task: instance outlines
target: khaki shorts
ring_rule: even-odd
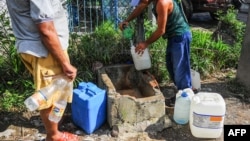
[[[52,82],[53,78],[57,77],[58,76],[63,74],[62,69],[59,63],[53,58],[51,54],[50,54],[45,58],[39,58],[32,55],[22,53],[20,54],[22,61],[26,67],[33,76],[35,87],[35,91],[37,91],[42,88],[47,86]],[[52,106],[52,105],[59,97],[61,93],[59,92],[55,92],[57,93],[53,94],[52,98],[48,99],[46,103],[42,104],[38,109],[39,110],[46,109]],[[71,96],[68,98],[68,102],[71,103],[72,101],[72,93]],[[65,53],[69,59],[68,54],[65,50]]]

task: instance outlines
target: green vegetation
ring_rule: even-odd
[[[121,31],[113,29],[114,24],[108,21],[97,27],[94,33],[82,35],[75,33],[71,33],[69,53],[71,61],[78,69],[78,75],[75,82],[75,86],[82,81],[89,81],[96,82],[96,72],[93,65],[96,62],[101,62],[104,66],[109,65],[125,63],[129,63],[132,59],[130,55],[130,46],[129,41],[123,38]],[[24,110],[23,100],[33,93],[32,77],[27,71],[21,62],[14,46],[15,42],[15,39],[11,31],[9,19],[5,17],[5,13],[0,14],[0,36],[1,40],[0,45],[0,75],[0,110],[5,111]],[[235,38],[236,39],[235,43],[230,45],[225,43],[221,38],[214,40],[212,37],[213,32],[203,31],[196,29],[192,29],[193,40],[191,47],[191,63],[192,69],[197,70],[203,78],[222,69],[229,68],[236,68],[240,53],[244,30],[244,25],[238,21],[234,21],[230,18],[235,17],[234,11],[230,11],[226,14],[230,16],[227,19],[225,15],[219,16],[219,19],[233,27]],[[151,73],[154,74],[158,82],[170,82],[165,65],[165,55],[166,41],[161,38],[150,46],[150,50],[152,58],[152,69],[150,69]],[[145,26],[147,31],[145,36],[149,36],[155,28],[150,21],[146,21]]]
[[[232,68],[236,68],[237,66],[239,56],[241,47],[240,44],[231,45],[225,44],[222,40],[214,41],[212,38],[212,33],[199,30],[192,30],[193,39],[191,47],[191,65],[193,69],[198,71],[199,72],[204,76],[206,76],[210,74],[222,70],[220,69]]]
[[[0,81],[1,79],[0,88],[0,109],[4,110],[11,111],[22,108],[24,107],[23,102],[26,97],[32,93],[34,89],[33,86],[31,77],[20,60],[15,48],[15,39],[10,26],[10,22],[6,16],[5,12],[3,12],[0,16],[0,40],[1,38],[0,47]]]

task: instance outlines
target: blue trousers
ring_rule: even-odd
[[[170,77],[179,91],[180,90],[187,88],[192,88],[191,79],[190,60],[190,45],[192,40],[192,36],[190,31],[186,32],[181,35],[179,35],[168,38],[168,42],[166,52],[166,66],[169,73]]]

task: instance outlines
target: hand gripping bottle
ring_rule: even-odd
[[[125,25],[123,25],[124,31],[123,29],[123,34],[124,38],[128,39],[130,40],[130,44],[131,44],[130,50],[132,57],[136,70],[138,70],[138,71],[147,69],[151,68],[151,61],[149,52],[148,48],[145,49],[143,53],[144,54],[139,54],[135,52],[135,45],[134,47],[132,38],[133,34],[133,30],[129,27]]]
[[[48,119],[49,117],[49,120],[54,122],[57,123],[60,121],[63,115],[67,105],[67,101],[70,95],[73,94],[73,82],[69,82],[62,90],[61,92],[61,96],[59,98],[53,105],[50,113]]]
[[[177,97],[176,100],[174,109],[174,113],[173,118],[176,123],[181,124],[187,124],[189,120],[189,116],[190,110],[191,101],[190,98],[189,98],[187,93],[183,91],[181,95],[182,96]]]
[[[24,101],[24,103],[28,109],[29,111],[33,111],[37,109],[41,105],[47,101],[56,91],[61,89],[61,87],[63,87],[67,84],[67,80],[63,77],[58,77],[53,80],[51,84],[43,88],[42,88],[38,91],[29,97]]]

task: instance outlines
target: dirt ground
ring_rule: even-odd
[[[235,74],[235,70],[227,70],[226,73],[222,74],[222,73],[211,76],[211,78],[202,81],[202,86],[201,84],[202,90],[200,91],[207,92],[212,92],[216,93],[221,94],[225,101],[226,105],[226,113],[224,121],[224,125],[246,125],[250,123],[250,115],[249,117],[250,111],[250,101],[249,94],[243,87],[236,83],[234,75],[233,74],[233,79],[229,78],[232,73]],[[160,135],[168,141],[198,141],[211,140],[222,141],[224,140],[223,133],[220,138],[214,139],[202,139],[193,137],[191,133],[189,125],[182,126],[174,124],[173,127],[166,129]],[[173,114],[167,110],[167,114],[171,117]]]
[[[225,125],[238,124],[242,125],[246,124],[250,124],[250,100],[248,92],[241,86],[235,83],[235,70],[225,70],[224,73],[215,74],[209,78],[202,80],[201,91],[208,92],[213,92],[218,93],[222,95],[225,101],[226,105],[226,113],[224,123]],[[90,135],[85,134],[82,130],[74,125],[71,120],[70,114],[70,110],[68,110],[59,128],[64,131],[68,131],[77,134],[83,139],[80,140],[97,141],[185,141],[202,141],[206,140],[211,141],[223,141],[223,133],[220,138],[214,139],[206,139],[196,138],[192,135],[188,124],[186,125],[178,125],[173,122],[171,127],[167,128],[160,132],[154,132],[146,133],[148,132],[136,133],[127,133],[122,136],[118,137],[112,137],[113,133],[111,128],[106,123],[92,134]],[[0,140],[3,141],[11,140],[26,141],[40,140],[45,138],[45,131],[37,112],[25,112],[21,113],[0,113]],[[171,93],[173,87],[170,85],[166,85],[163,87],[161,87],[163,93],[165,93],[166,98],[169,98],[169,90]],[[166,108],[166,113],[172,120],[173,112],[173,108]]]

